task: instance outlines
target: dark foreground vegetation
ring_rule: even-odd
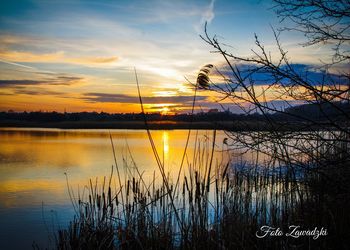
[[[70,187],[69,191],[76,211],[76,216],[67,229],[60,230],[56,236],[57,249],[347,249],[350,243],[350,237],[348,227],[350,220],[349,180],[350,174],[348,166],[349,159],[344,159],[344,149],[349,150],[349,144],[339,143],[334,144],[331,152],[327,153],[326,162],[321,163],[311,159],[305,162],[304,166],[290,168],[275,161],[268,161],[262,166],[257,163],[242,162],[235,165],[230,164],[229,160],[215,163],[212,157],[212,148],[206,148],[209,142],[199,140],[194,157],[186,166],[184,173],[172,179],[165,174],[162,162],[159,162],[161,178],[156,170],[152,180],[145,180],[134,162],[125,162],[112,169],[111,176],[101,180],[91,180],[77,197]],[[268,236],[261,238],[256,237],[265,234],[259,229],[265,225],[278,228],[283,232],[282,236]],[[309,230],[307,234],[296,238],[287,235],[292,225],[300,226],[299,231]],[[120,179],[121,172],[126,174],[125,179]],[[327,152],[314,152],[316,160],[318,154]],[[327,233],[322,235],[321,230]]]

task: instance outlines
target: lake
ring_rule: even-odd
[[[95,181],[97,177],[100,184],[104,177],[110,175],[114,160],[110,137],[112,135],[118,165],[123,179],[123,165],[127,164],[132,165],[133,159],[146,180],[155,176],[159,179],[160,174],[145,130],[70,130],[52,129],[0,128],[0,245],[2,249],[30,249],[34,240],[41,247],[54,246],[53,232],[56,232],[58,228],[66,227],[67,223],[73,219],[74,211],[68,194],[67,181],[75,193],[87,185],[90,178]],[[151,132],[160,157],[164,164],[167,173],[172,176],[176,176],[180,165],[188,133],[188,130],[155,130]],[[192,130],[189,142],[187,160],[192,157],[195,145],[211,150],[213,131]],[[217,131],[214,162],[219,162],[226,157],[226,149],[223,141],[226,136],[223,131]],[[234,161],[248,160],[253,156],[247,154],[237,156]]]

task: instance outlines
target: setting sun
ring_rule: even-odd
[[[160,110],[162,115],[167,115],[170,110],[168,107],[164,107]]]

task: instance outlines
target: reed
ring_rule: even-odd
[[[135,70],[137,88],[146,130],[161,179],[157,182],[154,171],[152,180],[147,180],[139,170],[128,147],[131,162],[122,157],[122,164],[118,164],[112,137],[110,138],[113,151],[114,165],[108,178],[92,181],[75,197],[70,187],[69,194],[76,212],[76,216],[67,228],[59,231],[56,238],[57,249],[316,249],[346,249],[349,244],[346,239],[350,239],[347,228],[350,221],[350,217],[347,211],[350,207],[349,200],[350,180],[349,167],[349,137],[339,141],[339,136],[334,140],[316,140],[312,151],[296,157],[301,161],[293,162],[289,156],[295,153],[288,143],[280,139],[270,142],[269,148],[282,151],[284,154],[272,154],[262,163],[258,161],[234,163],[230,159],[230,155],[219,160],[213,158],[216,142],[216,130],[213,131],[212,141],[195,137],[195,145],[192,160],[187,153],[187,149],[191,131],[189,131],[182,158],[175,178],[165,171],[164,164],[158,152],[150,130],[144,110],[137,75]],[[329,236],[313,240],[309,237],[273,237],[257,238],[256,233],[265,224],[288,233],[290,225],[298,225],[306,229],[325,227],[329,232]],[[207,86],[207,78],[200,78],[195,88]],[[195,93],[192,108],[192,113],[195,103]],[[124,180],[120,177],[123,170]]]
[[[220,162],[213,160],[213,151],[214,140],[210,143],[198,140],[192,161],[188,161],[178,185],[179,189],[175,189],[178,176],[173,179],[164,173],[160,182],[155,179],[147,180],[140,173],[134,161],[131,165],[124,160],[122,166],[118,164],[120,173],[123,167],[126,174],[124,181],[113,171],[110,177],[99,180],[90,180],[88,185],[74,201],[77,211],[76,216],[67,229],[59,230],[57,238],[57,249],[218,249],[303,249],[307,247],[327,248],[342,247],[340,237],[346,237],[345,228],[349,218],[345,213],[349,203],[341,203],[344,207],[339,207],[339,194],[329,191],[327,187],[320,189],[324,181],[322,171],[312,171],[308,168],[294,167],[293,171],[275,161],[266,162],[263,166],[256,163],[242,162],[234,165],[230,160]],[[303,228],[327,227],[331,236],[312,240],[308,237],[293,239],[285,237],[267,237],[259,240],[255,235],[257,230],[264,225],[270,225],[288,232],[289,225],[301,224]],[[336,149],[343,150],[345,145],[335,145],[333,154],[328,157],[334,161],[339,153]],[[313,168],[321,168],[319,162],[310,162],[306,164],[314,164]],[[338,244],[332,240],[338,240]]]

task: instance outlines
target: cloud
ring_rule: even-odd
[[[67,94],[65,93],[56,91],[52,91],[41,89],[32,89],[16,88],[13,94],[21,94],[34,96],[35,95],[43,96],[41,95],[57,96],[61,96]]]
[[[139,103],[139,99],[137,96],[133,96],[122,94],[95,93],[85,93],[83,97],[80,98],[88,102],[94,102],[92,103],[100,102],[104,102],[127,103]],[[156,97],[152,96],[145,96],[147,97],[142,97],[143,102],[146,103],[177,103],[190,104],[193,100],[193,96],[160,96]],[[196,99],[198,101],[202,101],[206,100],[207,96],[197,96]]]
[[[61,62],[67,59],[63,50],[61,46],[58,46],[48,39],[38,37],[36,38],[27,36],[7,35],[0,35],[0,61],[17,66],[24,66],[14,62],[19,62],[50,63]],[[54,47],[61,48],[57,51],[55,51]],[[39,52],[38,49],[39,48],[45,52]],[[48,51],[54,51],[52,52],[47,52]]]
[[[39,80],[19,79],[20,80],[15,79],[5,80],[0,80],[0,87],[10,87],[8,88],[19,86],[43,85],[71,85],[78,82],[82,80],[84,78],[72,76],[58,76],[56,77]]]
[[[8,61],[0,59],[0,62],[3,63],[14,66],[23,68],[32,70],[36,68],[25,65],[20,64]]]
[[[214,10],[214,6],[215,0],[211,0],[210,4],[208,6],[204,11],[202,15],[201,22],[201,24],[203,24],[207,22],[208,23],[212,23],[210,22],[214,19],[215,15]]]
[[[24,80],[0,80],[0,86],[5,87],[9,87],[21,85],[33,85],[42,84],[46,84],[48,83],[44,81],[32,80],[28,80],[22,79]]]
[[[215,17],[214,7],[215,1],[216,0],[211,0],[210,4],[201,12],[201,17],[200,21],[196,26],[195,24],[195,29],[198,33],[202,32],[205,23],[206,23],[210,24]]]
[[[76,64],[88,66],[94,66],[102,64],[108,64],[116,62],[120,59],[116,56],[85,56],[81,57],[67,56],[65,52],[61,51],[49,53],[36,53],[24,51],[18,51],[6,49],[0,49],[0,60],[3,61],[3,60],[11,62],[19,62],[24,63],[22,62],[45,63],[61,63]]]
[[[290,64],[289,68],[286,66],[282,66],[279,68],[283,71],[289,72],[293,71],[293,73],[287,73],[287,75],[292,75],[301,79],[307,82],[313,86],[326,85],[343,84],[347,84],[347,78],[341,75],[333,73],[326,72],[316,65],[308,64]],[[254,82],[254,86],[261,85],[266,85],[278,82],[279,84],[286,85],[293,83],[291,79],[285,77],[277,76],[272,73],[267,69],[253,64],[234,64],[239,72],[242,79],[247,78],[247,80]],[[234,79],[232,72],[226,64],[221,65],[216,67],[221,73],[227,77]],[[212,70],[212,78],[216,80],[221,78],[220,74]]]
[[[68,58],[64,61],[68,63],[73,63],[85,65],[96,64],[106,64],[116,62],[120,59],[116,56],[112,56],[110,57],[90,57],[72,58]]]
[[[64,56],[64,52],[44,53],[36,53],[21,51],[6,50],[2,50],[1,49],[0,54],[1,59],[14,62],[57,62],[63,60]]]

